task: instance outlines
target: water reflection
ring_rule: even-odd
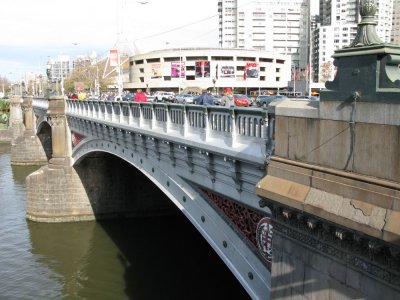
[[[57,224],[44,224],[28,222],[32,245],[32,252],[39,260],[57,273],[62,275],[63,295],[74,298],[95,299],[220,299],[225,298],[248,299],[247,294],[206,242],[183,217],[170,216],[166,217],[129,219],[111,221]]]
[[[10,166],[10,145],[0,143],[0,299],[186,299],[249,299],[247,294],[221,260],[190,223],[181,213],[171,216],[152,218],[125,219],[110,221],[51,224],[30,222],[25,219],[25,177],[39,167]]]

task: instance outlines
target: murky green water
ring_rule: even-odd
[[[0,144],[0,299],[195,299],[248,299],[247,294],[215,253],[184,216],[149,218],[100,222],[92,222],[49,224],[29,222],[25,218],[25,179],[36,167],[10,167],[10,145]]]

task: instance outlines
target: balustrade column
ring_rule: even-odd
[[[10,111],[9,124],[12,134],[12,139],[14,140],[23,134],[24,127],[23,124],[23,116],[21,103],[21,99],[19,96],[15,96],[10,98]]]
[[[25,127],[25,132],[28,133],[32,133],[30,132],[34,131],[34,116],[32,104],[32,96],[27,96],[29,97],[23,97],[23,105],[22,103],[23,111],[23,115]]]

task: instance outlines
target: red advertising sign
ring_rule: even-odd
[[[198,78],[209,78],[210,76],[210,62],[208,61],[197,61],[195,64],[195,77]]]
[[[110,64],[111,67],[114,67],[118,66],[118,50],[116,49],[111,49],[109,54]]]
[[[185,76],[185,63],[183,62],[172,62],[171,65],[171,77],[174,78],[184,78]]]
[[[258,78],[259,76],[259,70],[258,63],[256,62],[247,62],[245,68],[244,72],[244,76],[243,76],[245,80],[248,78]]]

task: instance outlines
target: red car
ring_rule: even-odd
[[[250,101],[246,95],[242,94],[234,94],[233,97],[235,105],[235,106],[248,107],[250,105]]]

